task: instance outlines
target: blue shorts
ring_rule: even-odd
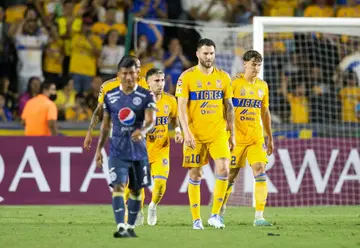
[[[109,157],[109,162],[108,164],[111,183],[110,187],[111,186],[122,184],[126,184],[128,177],[129,179],[129,184],[128,186],[130,190],[138,190],[151,185],[151,173],[149,164],[147,158],[146,160],[134,161],[124,160],[120,158],[114,157]]]

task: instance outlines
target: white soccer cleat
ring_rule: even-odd
[[[150,205],[149,206],[148,210],[148,214],[147,221],[148,225],[152,226],[156,225],[157,221],[157,216],[156,207],[154,207]]]
[[[136,221],[135,222],[135,226],[143,226],[144,224],[144,213],[142,209],[141,209],[137,215]]]
[[[208,223],[209,225],[218,229],[222,229],[225,228],[225,224],[223,224],[223,223],[220,216],[216,214],[213,215],[209,218]]]
[[[193,229],[196,230],[202,230],[204,229],[201,219],[198,219],[194,221],[193,224]]]

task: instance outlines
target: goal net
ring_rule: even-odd
[[[268,206],[347,205],[360,204],[360,93],[360,19],[328,18],[277,18],[255,17],[253,25],[240,27],[215,27],[199,23],[194,24],[153,20],[136,19],[135,23],[155,24],[164,28],[164,40],[172,36],[179,37],[185,54],[196,64],[195,49],[197,40],[204,37],[213,39],[217,44],[216,59],[216,66],[223,69],[233,76],[243,71],[242,55],[246,50],[255,49],[264,55],[263,66],[260,77],[268,83],[270,95],[270,106],[275,147],[273,155],[269,156],[269,162],[267,166],[269,197],[268,195]],[[228,205],[253,205],[253,178],[251,169],[248,165],[241,172],[235,184],[234,191],[229,200]],[[139,35],[135,27],[134,40],[136,49]]]

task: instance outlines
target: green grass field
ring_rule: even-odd
[[[227,227],[223,230],[218,230],[208,227],[203,231],[195,231],[191,229],[192,225],[188,207],[158,206],[158,225],[154,227],[145,226],[136,228],[139,239],[114,239],[112,235],[115,229],[111,206],[36,206],[16,207],[4,206],[0,207],[0,247],[4,248],[27,247],[45,247],[49,248],[62,247],[142,247],[147,248],[152,247],[189,248],[202,247],[206,248],[213,247],[219,248],[240,247],[284,247],[288,248],[303,247],[360,247],[360,207],[323,207],[301,208],[267,208],[266,215],[268,219],[274,223],[274,227],[252,227],[253,213],[253,208],[236,207],[228,208],[225,222]],[[202,214],[205,225],[210,211],[210,207],[202,207]],[[269,236],[269,233],[278,234],[281,236]]]

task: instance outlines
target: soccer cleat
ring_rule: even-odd
[[[254,220],[253,225],[254,226],[272,226],[272,224],[264,219],[263,217],[262,219],[260,219]]]
[[[121,227],[120,227],[118,231],[113,234],[113,237],[116,238],[126,238],[131,237],[129,233],[125,228]]]
[[[135,222],[135,226],[140,226],[144,225],[144,213],[142,209],[141,209],[137,215],[137,217]]]
[[[149,204],[148,212],[147,223],[152,226],[156,225],[157,221],[157,215],[156,208],[152,207]]]
[[[133,228],[128,228],[127,233],[128,231],[129,236],[134,238],[138,237],[135,232]]]
[[[222,229],[225,228],[225,225],[221,219],[221,217],[217,214],[212,215],[209,219],[208,222],[209,225],[214,227],[218,229]]]
[[[194,221],[193,224],[193,229],[196,230],[202,230],[204,229],[201,219],[198,219]]]

